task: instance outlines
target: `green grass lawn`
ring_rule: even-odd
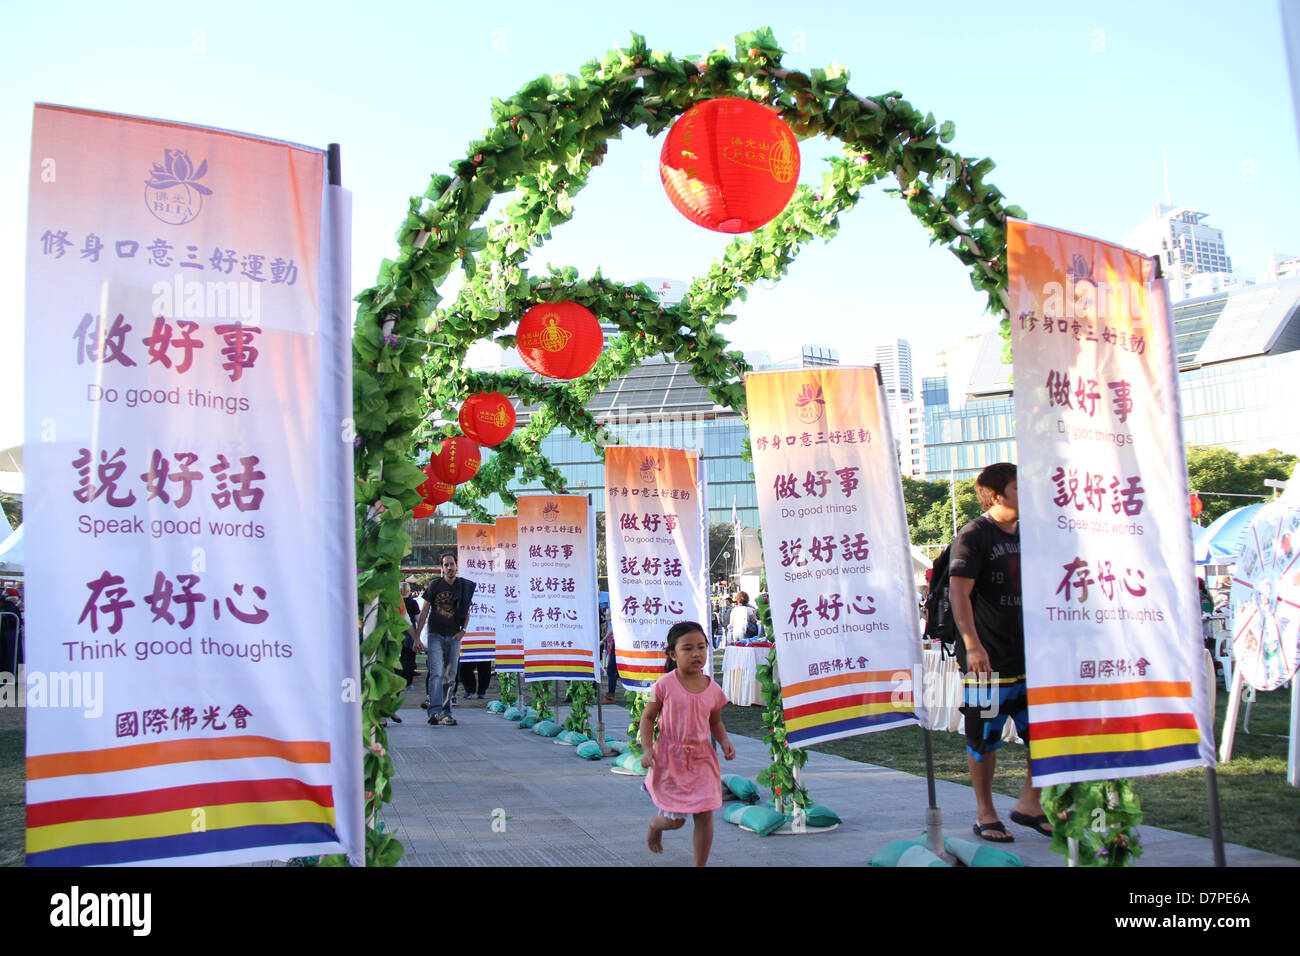
[[[1242,733],[1239,720],[1232,761],[1219,767],[1218,778],[1225,841],[1300,859],[1300,790],[1286,784],[1286,753],[1290,689],[1259,695],[1252,712],[1251,734]],[[1210,836],[1206,773],[1201,769],[1135,778],[1134,784],[1142,804],[1145,824],[1206,837]],[[815,751],[925,776],[923,731],[915,727],[843,739],[810,748]],[[938,731],[931,734],[936,778],[969,785],[963,736]],[[1020,794],[1026,763],[1024,747],[1010,744],[1001,750],[994,781],[994,791],[1013,796]],[[759,707],[728,706],[722,715],[728,732],[762,739],[765,733]],[[1228,695],[1221,690],[1216,699],[1216,730],[1222,726]]]

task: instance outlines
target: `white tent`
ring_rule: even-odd
[[[0,546],[0,573],[12,575],[23,573],[25,567],[23,541],[23,527],[21,526],[17,529],[13,530]]]

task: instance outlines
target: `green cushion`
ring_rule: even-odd
[[[589,738],[582,734],[575,731],[568,730],[564,730],[556,735],[556,740],[565,744],[572,746],[576,746],[589,741]]]
[[[721,779],[723,787],[723,800],[735,799],[747,804],[757,804],[761,799],[758,785],[752,781],[736,774],[723,774]]]
[[[589,740],[576,746],[575,751],[577,755],[585,759],[594,760],[599,760],[602,756],[602,746],[596,741]]]
[[[538,721],[536,714],[526,714],[519,720],[519,727],[526,729],[531,729]]]
[[[489,702],[486,708],[489,712],[496,713],[503,713],[506,709],[505,704],[499,700],[494,700]]]
[[[944,849],[969,867],[1023,867],[1025,862],[1015,854],[984,842],[979,844],[969,841],[950,837],[944,839]]]
[[[523,711],[516,707],[509,707],[504,713],[504,717],[509,720],[514,721],[521,720],[524,715]]]
[[[553,720],[542,720],[535,723],[532,729],[534,733],[544,737],[550,738],[555,737],[562,731],[562,725]]]
[[[927,837],[923,834],[915,838],[892,841],[872,858],[869,865],[875,867],[894,867],[898,865],[899,858],[909,849],[915,846],[925,846]]]
[[[841,819],[835,812],[820,804],[812,804],[806,810],[806,824],[811,827],[827,827],[842,823]]]
[[[790,816],[765,806],[745,806],[735,822],[755,832],[761,836],[769,835],[791,821]]]
[[[616,740],[607,736],[606,741],[609,746],[618,753],[621,754],[625,753],[629,745],[627,741]]]
[[[897,864],[900,867],[946,867],[951,866],[934,854],[925,846],[912,846],[902,853]]]
[[[743,803],[734,802],[723,808],[724,818],[727,822],[733,823],[739,825],[740,821],[740,816],[749,806]]]

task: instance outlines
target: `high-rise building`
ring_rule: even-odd
[[[1203,224],[1209,214],[1182,207],[1159,204],[1154,208],[1154,215],[1123,240],[1123,244],[1148,256],[1159,256],[1169,287],[1171,301],[1178,301],[1203,291],[1204,281],[1193,285],[1191,277],[1199,274],[1232,272],[1231,260],[1226,251],[1222,230]]]
[[[868,363],[879,365],[887,396],[891,409],[914,400],[914,377],[911,346],[907,340],[895,339],[888,342],[876,345],[868,350]]]

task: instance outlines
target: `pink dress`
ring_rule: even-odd
[[[676,669],[660,677],[654,685],[654,698],[663,706],[658,716],[659,736],[655,744],[655,760],[647,775],[646,786],[656,807],[663,811],[678,813],[697,813],[721,808],[721,774],[717,755],[710,742],[710,717],[727,703],[724,693],[712,679],[700,694],[692,694],[682,685]]]

